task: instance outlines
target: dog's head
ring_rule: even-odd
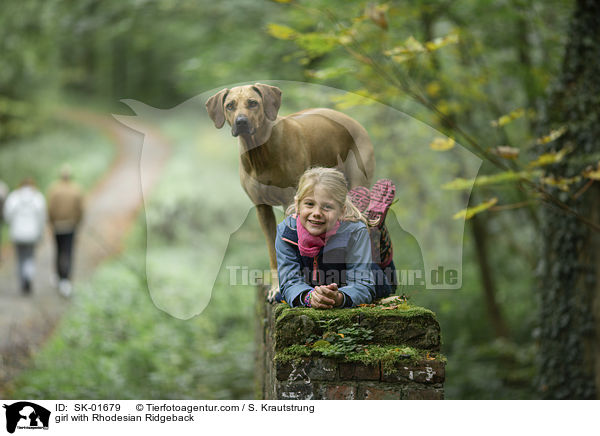
[[[233,137],[240,135],[254,135],[267,121],[275,121],[281,102],[281,90],[277,87],[258,83],[254,85],[239,86],[231,89],[224,89],[208,99],[206,106],[209,115],[217,128],[221,128],[226,120],[231,127]]]

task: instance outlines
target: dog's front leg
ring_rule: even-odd
[[[277,264],[275,248],[276,228],[276,221],[272,206],[263,204],[257,206],[257,213],[260,224],[266,240],[268,249],[272,279],[272,286],[269,292],[268,298],[270,301],[274,298],[274,294],[278,291],[278,287]]]

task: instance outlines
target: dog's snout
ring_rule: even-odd
[[[239,127],[248,126],[249,122],[249,120],[247,116],[245,115],[238,115],[235,120],[236,125]]]
[[[235,117],[233,126],[232,127],[232,132],[233,136],[237,136],[240,134],[247,134],[252,135],[254,132],[250,121],[247,115],[243,114],[240,114]]]

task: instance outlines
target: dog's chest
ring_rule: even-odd
[[[241,183],[245,191],[254,204],[266,204],[274,206],[287,206],[293,201],[293,197],[295,193],[295,188],[292,182],[286,186],[279,186],[273,181],[277,180],[276,176],[270,172],[259,174],[254,173],[248,174],[242,170],[240,174]]]

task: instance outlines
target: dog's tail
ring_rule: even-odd
[[[373,153],[374,153],[372,144],[365,130],[366,141],[363,145],[363,151],[367,156],[367,160],[366,163],[357,144],[357,141],[355,140],[352,147],[352,150],[354,153],[357,165],[360,171],[364,177],[367,184],[370,185],[372,181],[374,174],[374,158]]]
[[[356,186],[370,186],[374,175],[375,163],[373,146],[366,130],[358,123],[344,126],[350,137],[351,145],[343,161],[338,161],[338,164],[344,168],[344,173],[347,174],[350,189]]]

